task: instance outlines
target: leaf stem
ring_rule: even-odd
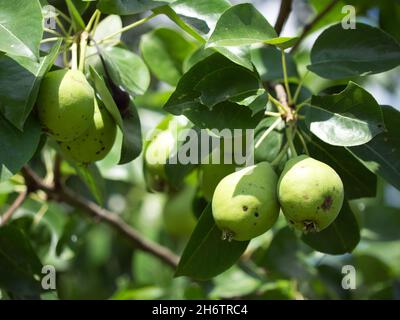
[[[79,66],[79,70],[84,74],[86,55],[86,51],[88,42],[88,38],[89,36],[88,32],[84,31],[82,33],[80,37],[80,51]]]
[[[282,114],[278,112],[274,112],[266,111],[263,113],[267,116],[276,117],[281,117],[282,115]]]
[[[59,37],[60,37],[64,36],[60,33],[54,30],[46,28],[44,28],[44,30],[47,34],[48,33],[55,35]]]
[[[303,136],[300,131],[301,130],[297,130],[297,132],[296,133],[300,140],[303,146],[304,150],[309,157],[310,155],[307,145]]]
[[[297,152],[293,142],[293,127],[291,126],[287,126],[285,130],[289,145],[291,153],[292,153],[292,157],[295,156],[297,156]]]
[[[275,104],[278,109],[284,113],[286,113],[286,109],[281,102],[276,99],[270,94],[268,94],[268,97],[271,102]]]
[[[69,35],[66,30],[64,26],[58,17],[55,17],[56,23],[62,32],[64,36],[68,37]]]
[[[72,20],[65,14],[60,10],[56,8],[56,12],[66,21],[71,24],[72,22]]]
[[[258,148],[261,144],[264,139],[280,124],[283,120],[279,117],[274,122],[263,134],[260,138],[255,145],[255,148]]]
[[[52,38],[47,38],[40,41],[41,44],[52,42],[56,41],[60,39],[60,37],[50,37]]]
[[[153,13],[153,14],[124,27],[117,31],[107,36],[98,42],[98,43],[102,43],[102,42],[112,38],[122,33],[132,29],[136,27],[149,21],[158,15],[158,13]]]
[[[308,69],[301,79],[299,83],[297,88],[296,89],[295,94],[293,98],[293,102],[294,104],[296,103],[299,96],[301,92],[301,90],[303,86],[304,82],[306,78],[309,73]]]
[[[289,105],[292,105],[293,101],[289,86],[289,84],[287,70],[286,57],[285,52],[282,48],[281,52],[282,60],[282,66],[284,78],[284,83],[288,98],[288,101]]]
[[[287,152],[289,148],[289,143],[286,143],[284,147],[281,150],[275,159],[271,162],[271,166],[275,166],[279,164],[279,163],[285,155]]]
[[[96,20],[98,15],[102,13],[97,9],[96,9],[85,28],[86,33],[87,32],[91,32],[89,31],[93,28],[92,27]]]

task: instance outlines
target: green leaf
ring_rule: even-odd
[[[311,64],[308,69],[322,77],[329,79],[340,79],[384,72],[394,68],[400,65],[400,46],[398,42],[388,34],[381,30],[361,23],[356,23],[356,29],[343,29],[341,24],[337,24],[326,29],[317,39],[311,51]]]
[[[140,154],[143,146],[142,139],[141,125],[139,116],[136,107],[131,102],[127,116],[123,120],[123,129],[124,127],[120,161],[119,159],[119,164],[124,164],[128,163],[137,158]]]
[[[25,57],[9,56],[0,54],[0,111],[13,125],[22,130],[24,124],[32,109],[38,94],[41,81],[43,77],[50,69],[57,57],[61,43],[60,39],[52,48],[46,56],[41,58],[39,64]]]
[[[66,5],[67,5],[70,16],[72,19],[72,25],[75,31],[85,30],[85,24],[81,15],[79,11],[72,0],[66,0]]]
[[[262,80],[265,81],[276,81],[283,80],[282,56],[281,51],[276,48],[272,46],[261,46],[263,47],[252,49],[251,52],[251,59]],[[294,61],[292,56],[286,53],[287,74],[289,78],[298,78],[298,74],[297,67]]]
[[[140,46],[143,57],[145,61],[151,70],[157,77],[159,79],[175,87],[183,73],[182,67],[185,59],[195,50],[196,46],[191,42],[190,42],[175,30],[164,28],[159,28],[148,33],[142,36]]]
[[[347,148],[357,157],[373,172],[377,174],[393,185],[395,187],[400,190],[400,129],[399,125],[400,121],[400,112],[392,107],[388,106],[381,106],[386,128],[385,132],[378,135],[366,144],[360,146]]]
[[[271,243],[265,252],[256,263],[271,272],[271,275],[275,275],[299,279],[310,279],[311,271],[301,254],[301,243],[292,230],[288,227],[285,227],[277,231],[273,238]]]
[[[205,106],[199,103],[193,103],[182,110],[181,108],[171,107],[166,108],[167,111],[175,115],[184,115],[198,127],[204,129],[216,129],[220,131],[224,129],[253,129],[263,117],[262,113],[253,116],[252,110],[243,106],[227,101],[215,105],[212,110]]]
[[[40,281],[37,277],[41,277],[42,265],[33,248],[29,240],[22,231],[12,226],[4,226],[0,228],[0,287],[5,290],[10,291],[19,297],[32,298],[37,296],[42,292]]]
[[[202,104],[207,106],[211,109],[217,104],[227,100],[230,100],[244,93],[250,93],[247,95],[255,94],[260,88],[260,83],[255,74],[243,68],[236,66],[231,66],[211,72],[198,82],[193,89],[201,93],[199,100]]]
[[[104,206],[105,192],[105,183],[98,168],[95,164],[91,164],[87,166],[83,166],[78,164],[73,164],[73,168],[74,167],[78,175],[86,185],[96,201],[97,201],[99,205]]]
[[[18,172],[33,156],[39,144],[41,133],[41,129],[39,123],[35,118],[31,117],[26,121],[23,132],[19,131],[5,120],[0,113],[0,181],[7,179]]]
[[[376,175],[371,172],[350,153],[346,148],[334,146],[325,143],[314,136],[310,136],[304,133],[303,134],[306,140],[309,152],[312,157],[329,165],[337,172],[343,181],[346,197],[349,199],[356,199],[364,197],[375,197],[377,190],[377,180]]]
[[[246,3],[233,6],[224,12],[219,19],[213,32],[208,41],[208,46],[227,46],[250,45],[259,42],[264,42],[278,37],[274,29],[259,11],[251,4]]]
[[[199,31],[206,36],[210,34],[214,29],[218,19],[224,11],[228,9],[232,5],[226,0],[179,0],[173,3],[171,7],[183,21],[194,28]]]
[[[136,14],[140,13],[162,6],[169,4],[176,0],[164,0],[160,1],[150,0],[128,0],[130,1],[122,0],[99,0],[98,4],[98,8],[101,12],[109,14],[128,15]]]
[[[241,256],[247,247],[248,242],[244,241],[233,241],[229,242],[221,239],[221,232],[215,224],[212,215],[211,205],[208,205],[202,214],[196,227],[184,251],[176,272],[176,276],[187,276],[195,279],[202,280],[210,279],[230,268]]]
[[[90,71],[95,84],[96,89],[108,111],[109,111],[115,121],[123,134],[123,139],[119,164],[125,164],[136,158],[140,154],[142,147],[142,141],[140,120],[137,111],[132,102],[130,104],[129,109],[124,119],[123,119],[117,106],[103,79],[96,71],[93,67],[90,67]]]
[[[365,144],[385,129],[382,113],[378,104],[371,94],[353,82],[350,82],[344,91],[337,94],[322,96],[313,96],[311,102],[311,106],[308,110],[306,116],[306,122],[312,132],[323,141],[330,144],[340,146],[355,146]]]
[[[367,235],[369,239],[377,241],[391,241],[400,240],[400,235],[399,231],[400,227],[400,208],[387,207],[379,205],[369,206],[362,213],[362,217],[361,221],[362,227],[368,230],[368,234]]]
[[[278,128],[269,133],[267,137],[264,138],[260,145],[255,148],[254,153],[256,163],[265,161],[272,162],[277,156],[283,145],[284,136],[279,127]],[[254,142],[256,146],[260,139],[266,130],[275,122],[277,118],[273,117],[269,117],[264,119],[256,126],[254,133]]]
[[[250,59],[250,50],[249,46],[229,47],[219,47],[209,48],[205,49],[204,46],[197,50],[190,56],[186,60],[184,63],[184,71],[188,71],[191,67],[215,53],[217,52],[224,56],[228,59],[237,64],[252,71],[254,70],[253,65]]]
[[[90,70],[92,78],[93,78],[96,90],[104,104],[106,108],[113,118],[114,120],[117,124],[119,128],[123,131],[123,123],[121,115],[119,110],[113,99],[113,98],[106,85],[103,78],[101,77],[93,67],[90,67]]]
[[[356,219],[347,201],[345,200],[342,208],[337,218],[328,228],[316,233],[309,233],[302,236],[303,241],[314,249],[324,253],[336,255],[340,254],[351,253],[360,241],[360,230]]]
[[[38,0],[24,1],[26,0],[12,0],[14,1],[0,0],[0,50],[13,55],[27,57],[33,60],[38,60],[40,43],[43,35],[43,21],[41,6]]]
[[[132,96],[144,94],[150,83],[150,74],[144,62],[139,56],[128,50],[116,47],[109,47],[103,52],[106,64],[109,68],[111,77],[114,83],[121,86]]]

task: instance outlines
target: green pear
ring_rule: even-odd
[[[192,202],[195,196],[196,190],[193,186],[186,186],[183,190],[178,193],[173,195],[167,201],[164,208],[163,218],[166,231],[171,235],[175,237],[186,237],[190,235],[194,229],[197,222],[194,215],[193,210]]]
[[[167,184],[167,178],[165,170],[165,167],[171,155],[176,148],[181,130],[186,127],[188,120],[185,118],[179,117],[167,116],[156,127],[144,149],[144,169],[146,182],[150,189],[157,191],[164,191]]]
[[[331,167],[324,163],[307,156],[303,155],[289,160],[286,164],[278,183],[278,195],[280,204],[283,212],[290,225],[297,229],[307,232],[317,232],[326,228],[335,220],[339,213],[343,204],[344,196],[343,184],[340,177]]]
[[[58,141],[70,141],[80,136],[86,131],[90,124],[94,113],[94,106],[95,94],[93,89],[86,79],[82,72],[75,70],[59,70],[47,73],[42,81],[37,100],[38,115],[42,126],[44,130]]]
[[[103,159],[110,151],[115,141],[116,135],[116,123],[112,117],[100,101],[95,103],[95,112],[88,128],[82,135],[72,141],[60,142],[59,143],[64,154],[68,157],[82,164],[88,164]]]
[[[277,220],[280,210],[276,192],[278,178],[270,164],[266,162],[261,162],[259,164],[242,169],[227,176],[220,181],[215,190],[212,201],[212,206],[213,216],[216,224],[223,232],[223,237],[240,241],[247,241],[264,233],[272,227]]]

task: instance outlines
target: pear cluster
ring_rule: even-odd
[[[247,241],[264,233],[274,225],[281,209],[290,226],[303,232],[318,232],[328,227],[337,217],[341,209],[344,198],[343,184],[339,176],[331,167],[324,163],[304,155],[293,158],[287,162],[279,179],[270,164],[266,162],[262,162],[253,166],[242,169],[226,176],[218,183],[213,194],[212,201],[213,216],[216,224],[223,232],[223,238],[230,240]]]
[[[48,73],[44,78],[41,84],[37,102],[38,115],[43,129],[48,135],[55,139],[66,157],[82,164],[88,164],[102,159],[108,154],[114,143],[116,136],[116,126],[115,122],[106,109],[101,101],[97,99],[93,89],[86,79],[83,73],[77,70],[56,70]]]

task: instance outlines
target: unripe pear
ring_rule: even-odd
[[[266,162],[261,162],[259,164],[242,169],[227,176],[220,181],[215,190],[212,201],[212,206],[213,216],[216,224],[223,232],[224,238],[232,239],[240,241],[244,241],[249,240],[262,234],[271,228],[278,218],[279,212],[279,206],[276,191],[278,178],[270,164]]]
[[[339,213],[343,204],[344,196],[343,184],[339,176],[331,167],[324,163],[307,156],[303,155],[289,160],[286,164],[278,183],[278,195],[280,204],[283,212],[287,220],[294,228],[307,232],[317,232],[326,228],[335,220]]]
[[[178,117],[166,116],[158,125],[152,134],[150,140],[144,149],[144,169],[147,186],[154,191],[164,191],[167,185],[167,178],[165,170],[165,166],[168,162],[168,160],[173,152],[177,147],[179,136],[182,132],[182,129],[186,127],[188,120],[183,117]]]
[[[171,235],[177,237],[185,237],[189,236],[194,229],[196,225],[196,220],[193,211],[192,202],[195,195],[196,189],[192,186],[186,186],[183,190],[178,193],[171,196],[165,204],[163,216],[165,229]]]
[[[47,74],[42,81],[37,101],[38,115],[42,126],[44,130],[58,141],[70,141],[80,136],[86,131],[90,124],[94,113],[94,106],[95,94],[93,89],[86,79],[83,73],[77,70],[57,70]]]
[[[101,102],[95,102],[95,112],[90,122],[88,129],[79,137],[71,141],[63,142],[59,142],[61,148],[65,155],[82,164],[88,164],[103,159],[110,151],[115,141],[116,135],[116,124],[114,120]]]

